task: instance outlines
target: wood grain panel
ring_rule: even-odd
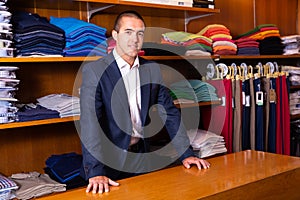
[[[297,32],[297,13],[298,1],[296,0],[283,1],[281,0],[271,0],[273,1],[265,0],[255,0],[256,23],[257,25],[264,24],[272,23],[277,25],[280,30],[281,35],[285,35],[296,34]]]
[[[16,71],[16,75],[20,82],[18,86],[19,90],[16,92],[16,96],[21,103],[29,103],[36,102],[37,98],[47,95],[52,94],[66,93],[67,94],[72,95],[76,77],[79,72],[81,62],[72,62],[70,63],[64,63],[63,68],[60,64],[50,63],[45,63],[41,64],[37,63],[21,63],[14,66],[19,66],[19,70]]]
[[[252,0],[225,0],[227,1],[221,0],[215,0],[215,7],[220,9],[220,14],[215,14],[211,16],[206,17],[191,21],[188,27],[188,32],[196,33],[198,32],[207,25],[212,24],[222,24],[229,28],[232,36],[235,36],[248,31],[253,28],[253,4]]]
[[[45,162],[48,157],[53,154],[60,154],[70,152],[75,152],[80,153],[81,151],[80,141],[73,122],[56,124],[46,125],[42,125],[38,127],[28,127],[13,129],[1,130],[0,139],[0,151],[1,157],[0,172],[8,176],[14,173],[34,171],[43,172],[43,168],[45,167]]]

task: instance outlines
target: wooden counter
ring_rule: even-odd
[[[120,186],[111,188],[111,192],[102,194],[97,194],[85,193],[85,188],[77,189],[58,194],[48,196],[38,199],[49,200],[80,200],[109,199],[120,200],[124,199],[129,200],[164,200],[185,199],[189,200],[198,199],[223,199],[221,200],[230,199],[234,200],[239,199],[253,199],[257,200],[266,199],[300,199],[300,158],[262,152],[248,150],[241,152],[212,158],[207,160],[212,164],[211,168],[204,170],[199,170],[194,166],[190,169],[186,169],[182,166],[170,168],[131,178],[120,180]]]

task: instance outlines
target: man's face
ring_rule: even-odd
[[[113,36],[116,41],[116,49],[118,53],[123,59],[127,61],[128,59],[130,60],[135,59],[135,58],[142,47],[143,43],[145,26],[142,20],[133,17],[129,17],[125,16],[120,20],[120,25],[119,32],[113,31]]]

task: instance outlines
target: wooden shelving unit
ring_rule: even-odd
[[[228,60],[226,59],[235,60],[252,60],[271,59],[275,60],[282,59],[298,59],[300,58],[300,54],[298,55],[259,55],[251,56],[229,55],[224,55],[220,56],[216,55],[208,56],[141,56],[144,58],[150,60],[184,60],[182,59],[191,60],[204,60],[208,59],[217,60]],[[101,58],[101,56],[95,56],[93,57],[22,57],[4,58],[0,58],[0,63],[10,63],[14,62],[18,63],[37,62],[75,62],[94,61]]]
[[[48,119],[38,120],[23,122],[17,122],[2,124],[0,124],[0,129],[18,128],[32,126],[42,125],[51,124],[62,123],[67,122],[71,122],[79,120],[79,116],[74,116],[74,117],[56,118]]]

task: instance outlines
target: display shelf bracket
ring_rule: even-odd
[[[90,22],[90,20],[93,14],[104,10],[114,6],[116,5],[109,5],[95,8],[94,9],[88,1],[87,4],[87,22]]]
[[[192,17],[190,16],[189,15],[187,11],[184,12],[185,18],[185,23],[184,21],[185,27],[185,32],[187,32],[187,25],[188,25],[190,21],[201,18],[210,16],[214,14],[214,13],[205,14],[193,16]]]

